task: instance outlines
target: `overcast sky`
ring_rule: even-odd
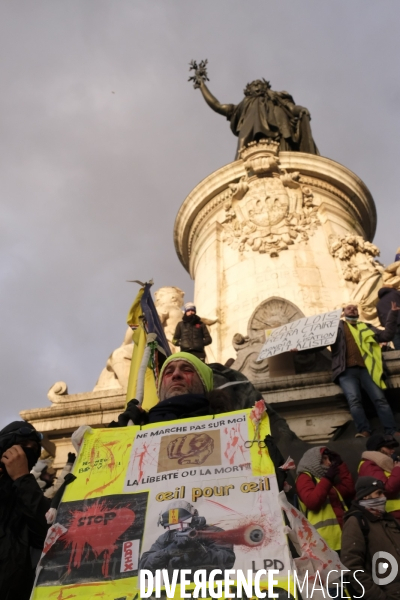
[[[0,427],[18,417],[18,410],[49,405],[46,392],[59,379],[67,382],[70,393],[91,391],[111,351],[123,341],[127,311],[138,289],[126,279],[154,279],[155,287],[175,284],[186,291],[186,300],[192,300],[193,284],[175,255],[172,233],[175,216],[184,198],[199,181],[234,158],[236,142],[225,119],[211,111],[187,80],[189,60],[209,58],[210,88],[220,101],[238,103],[246,83],[256,78],[270,79],[273,90],[288,90],[297,102],[311,110],[313,135],[322,155],[342,163],[362,178],[371,191],[378,209],[378,229],[375,239],[385,263],[391,262],[400,243],[400,215],[398,161],[400,156],[400,41],[398,33],[400,2],[373,0],[284,0],[152,1],[120,0],[10,0],[0,4],[0,168],[1,212],[0,228],[1,334],[1,394]]]

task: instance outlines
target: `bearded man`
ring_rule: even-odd
[[[160,372],[158,390],[158,394],[160,402],[147,412],[139,407],[136,400],[131,400],[128,404],[126,410],[118,418],[118,426],[127,426],[130,420],[136,425],[140,425],[213,414],[218,414],[235,410],[232,401],[222,390],[213,390],[213,370],[191,353],[179,352],[168,357],[164,363]]]

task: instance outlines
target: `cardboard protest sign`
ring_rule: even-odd
[[[216,416],[202,417],[139,427],[90,430],[86,434],[73,471],[78,478],[67,487],[46,541],[32,598],[36,600],[68,600],[72,599],[135,600],[140,598],[138,574],[142,568],[152,572],[165,568],[169,574],[175,570],[188,569],[190,582],[196,570],[231,569],[246,570],[273,569],[279,570],[278,587],[288,590],[288,572],[292,567],[278,495],[278,488],[273,464],[263,441],[269,431],[269,421],[265,411],[256,423],[248,409]],[[261,580],[261,588],[267,589],[267,578]],[[174,597],[181,598],[179,584]]]
[[[276,328],[272,329],[266,330],[266,340],[258,357],[256,362],[294,349],[303,350],[331,345],[336,341],[337,333],[342,309],[338,309],[333,311],[299,319]]]

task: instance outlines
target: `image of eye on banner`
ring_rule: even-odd
[[[284,599],[293,597],[291,572],[295,567],[290,556],[282,508],[286,512],[293,531],[303,529],[299,535],[305,539],[311,530],[303,516],[296,524],[290,514],[292,507],[279,494],[274,467],[262,440],[270,433],[268,417],[265,412],[255,426],[248,409],[217,416],[170,422],[153,426],[87,430],[73,471],[77,478],[66,489],[54,523],[48,532],[31,600],[67,600],[73,599],[132,600],[141,598],[139,587],[139,572],[145,571],[159,581],[161,597],[167,597],[165,588],[175,575],[177,584],[172,597],[181,599],[180,574],[184,569],[186,594],[195,588],[196,572],[202,571],[207,582],[212,570],[230,571],[274,571],[274,592]],[[260,590],[268,590],[268,574],[264,572],[260,580]],[[323,560],[335,568],[329,549]],[[319,553],[315,542],[313,552]]]

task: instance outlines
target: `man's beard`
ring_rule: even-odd
[[[166,389],[161,386],[161,393],[160,395],[163,400],[169,399],[173,397],[188,394],[205,394],[204,387],[200,382],[194,382],[189,386],[184,382],[176,382],[170,386]]]

